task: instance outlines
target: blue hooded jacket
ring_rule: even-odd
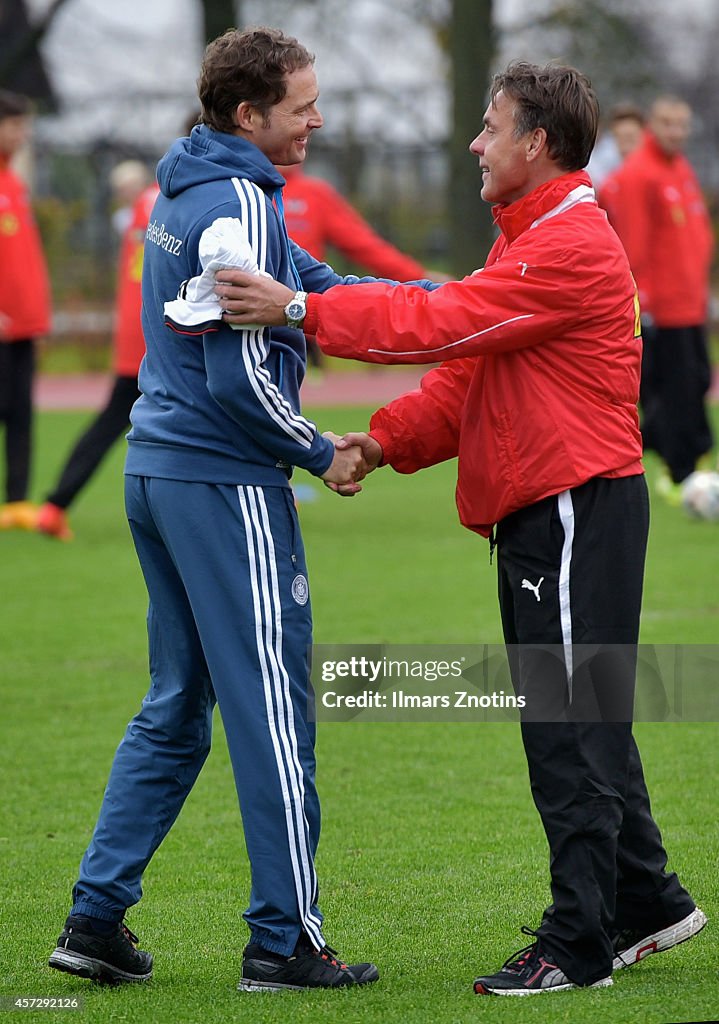
[[[158,164],[159,193],[146,234],[142,289],[142,321],[147,351],[138,376],[141,396],[132,410],[126,473],[211,483],[287,485],[292,466],[299,465],[317,476],[327,471],[335,448],[300,411],[299,391],[306,369],[306,346],[303,332],[288,327],[235,331],[226,324],[197,338],[176,333],[164,323],[164,302],[175,299],[183,282],[202,272],[197,248],[203,232],[219,218],[240,218],[260,268],[294,289],[323,292],[334,285],[359,283],[357,276],[341,277],[288,240],[282,212],[281,191],[284,180],[257,146],[243,139],[197,126],[189,138],[178,139]]]

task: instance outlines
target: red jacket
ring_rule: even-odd
[[[137,376],[146,349],[141,323],[141,284],[145,235],[151,212],[159,190],[155,184],[143,191],[134,204],[131,221],[123,237],[119,260],[113,344],[114,350],[114,372],[120,376]]]
[[[404,254],[380,237],[333,187],[323,180],[305,175],[299,167],[280,168],[286,182],[283,193],[285,219],[289,237],[318,260],[324,260],[327,246],[332,246],[349,259],[370,271],[373,275],[401,281],[422,279],[427,275],[421,263]]]
[[[709,273],[713,244],[712,228],[696,177],[688,161],[681,154],[669,158],[660,148],[651,133],[647,132],[642,143],[616,172],[605,181],[599,195],[599,202],[606,209],[610,222],[623,242],[638,287],[642,310],[650,314],[660,328],[698,325],[706,322],[709,296]]]
[[[25,185],[0,157],[0,341],[13,341],[45,335],[50,329],[50,289],[47,269],[39,234],[31,209]]]
[[[399,398],[373,415],[370,430],[383,447],[385,461],[401,472],[410,472],[459,455],[457,502],[462,524],[486,536],[496,522],[515,510],[598,476],[618,477],[642,473],[637,407],[641,350],[635,289],[624,250],[595,201],[588,174],[576,171],[549,182],[513,204],[494,208],[500,233],[483,270],[430,292],[407,286],[367,285],[335,288],[309,298],[305,327],[328,354],[380,362],[419,363],[448,360],[423,378],[420,389]]]

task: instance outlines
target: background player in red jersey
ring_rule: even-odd
[[[306,174],[302,165],[277,168],[286,180],[283,192],[285,220],[290,238],[318,260],[325,261],[328,248],[332,248],[351,261],[376,276],[402,281],[426,279],[441,282],[449,280],[446,275],[425,269],[418,261],[402,252],[380,236],[340,193],[328,181]],[[312,335],[306,337],[309,362],[317,369],[322,365],[322,352]]]
[[[24,147],[30,128],[30,103],[24,96],[0,90],[0,268],[0,421],[4,424],[6,461],[5,504],[0,506],[0,529],[32,529],[36,510],[27,500],[32,456],[32,389],[35,365],[35,339],[47,333],[50,326],[50,290],[47,270],[40,238],[29,203],[25,184],[11,167],[12,158]]]
[[[137,378],[145,347],[140,317],[141,305],[141,283],[145,234],[150,214],[158,190],[145,167],[137,161],[126,161],[116,167],[110,179],[114,190],[125,201],[129,221],[124,229],[120,253],[113,339],[113,364],[114,376],[107,402],[77,441],[64,464],[56,484],[38,511],[35,526],[39,532],[66,542],[73,537],[66,510],[89,480],[111,447],[129,427],[131,409],[139,394]]]
[[[679,97],[662,96],[652,104],[646,133],[641,143],[601,189],[599,199],[624,246],[637,284],[642,314],[644,346],[641,386],[643,448],[656,451],[665,463],[666,473],[657,483],[660,493],[672,503],[681,501],[680,485],[695,469],[699,458],[710,451],[714,440],[704,401],[712,380],[705,325],[709,314],[709,276],[713,247],[713,230],[697,178],[684,152],[691,130],[691,110]]]

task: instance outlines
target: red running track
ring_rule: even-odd
[[[365,369],[340,372],[328,370],[318,375],[311,374],[302,387],[302,402],[309,408],[367,405],[380,406],[409,390],[416,388],[427,367]],[[109,393],[110,377],[102,372],[70,375],[38,375],[35,382],[35,404],[38,409],[47,410],[92,409],[100,408]]]
[[[417,387],[421,378],[430,367],[383,367],[370,370],[364,368],[337,372],[329,370],[317,375],[311,373],[302,388],[302,401],[309,408],[367,405],[379,407],[396,397]],[[71,375],[39,375],[35,382],[35,403],[37,408],[51,410],[100,408],[108,394],[110,377],[102,372]],[[719,402],[719,366],[715,370],[710,399]]]

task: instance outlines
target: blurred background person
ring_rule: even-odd
[[[402,252],[380,236],[341,194],[325,180],[306,174],[301,164],[288,167],[278,167],[286,182],[283,192],[284,213],[289,237],[318,260],[325,261],[328,246],[375,276],[405,281],[427,278],[440,282],[450,279],[445,275],[428,270],[416,260]],[[313,337],[307,337],[308,360],[314,368],[321,368],[323,356]]]
[[[606,123],[606,128],[592,154],[587,169],[592,179],[595,189],[599,189],[622,164],[627,157],[641,142],[645,124],[645,115],[638,106],[630,102],[620,102],[610,108]]]
[[[631,103],[620,103],[611,108],[609,116],[609,130],[612,137],[617,158],[617,162],[612,171],[600,179],[592,178],[599,204],[607,211],[611,223],[613,223],[615,218],[611,209],[612,198],[618,192],[617,177],[626,159],[641,144],[644,134],[646,123],[645,115],[639,107]]]
[[[143,190],[151,184],[151,176],[147,167],[141,160],[129,159],[120,162],[111,171],[109,177],[110,188],[112,193],[114,209],[111,218],[112,227],[120,239],[124,239],[127,231],[130,227],[134,218],[136,201]]]
[[[610,131],[614,139],[619,158],[622,163],[638,146],[642,142],[646,120],[645,116],[641,108],[630,102],[622,102],[612,107],[610,111]]]
[[[158,190],[147,167],[135,160],[121,162],[111,172],[110,183],[119,206],[117,212],[125,211],[122,217],[113,219],[113,223],[124,227],[119,262],[113,338],[113,382],[107,402],[77,441],[61,470],[58,481],[37,513],[35,527],[40,532],[63,541],[71,540],[73,536],[66,510],[94,473],[111,447],[129,428],[131,407],[139,396],[137,378],[145,347],[141,323],[141,285],[145,232]]]
[[[654,450],[667,466],[657,485],[659,493],[675,504],[681,500],[680,483],[695,470],[698,460],[712,448],[713,438],[705,402],[712,381],[706,334],[710,297],[710,267],[713,249],[712,226],[695,173],[683,153],[690,134],[691,112],[686,102],[676,96],[659,96],[651,107],[647,129],[639,146],[630,154],[599,197],[626,250],[639,291],[644,347],[640,401],[642,412],[642,431],[645,450]]]
[[[12,168],[10,163],[27,142],[31,125],[31,107],[28,98],[0,89],[0,419],[5,429],[5,503],[0,506],[0,529],[32,529],[36,508],[27,500],[32,454],[33,381],[35,366],[35,339],[49,332],[51,303],[48,273],[39,233],[31,209],[26,185]]]

